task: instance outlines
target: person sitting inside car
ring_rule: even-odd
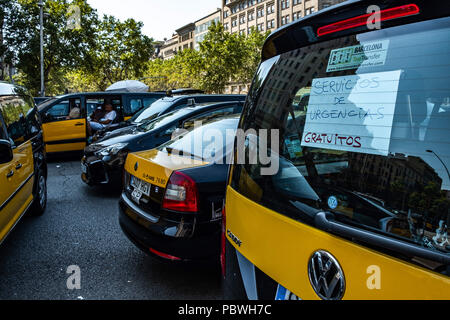
[[[99,122],[105,115],[106,114],[105,109],[105,105],[101,105],[94,111],[90,117],[90,120],[93,121]]]
[[[99,120],[95,120],[89,121],[89,131],[91,136],[93,132],[95,132],[101,130],[112,124],[115,119],[116,119],[117,115],[117,114],[114,110],[112,105],[110,104],[105,104],[105,109],[106,115],[105,113],[104,117]]]
[[[66,118],[68,120],[79,119],[81,116],[81,110],[78,104],[73,104],[69,114]]]

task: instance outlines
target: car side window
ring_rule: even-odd
[[[23,100],[19,97],[7,97],[2,99],[0,103],[0,107],[2,114],[6,127],[8,135],[13,145],[17,147],[26,141],[25,120],[25,116],[21,107]]]
[[[143,106],[142,101],[143,100],[139,99],[135,98],[136,99],[130,99],[130,110],[131,114],[134,114],[140,110],[141,110]]]
[[[80,99],[68,99],[70,100],[65,100],[58,103],[53,106],[46,111],[45,116],[45,122],[52,122],[68,120],[81,119],[82,115],[81,110],[81,103]]]

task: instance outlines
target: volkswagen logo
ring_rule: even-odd
[[[139,165],[137,161],[134,167],[134,170],[137,171],[139,167]]]
[[[308,267],[308,273],[310,282],[314,290],[319,297],[324,300],[340,300],[343,298],[345,291],[345,279],[343,271],[337,260],[328,252],[320,250],[314,253],[310,259]]]

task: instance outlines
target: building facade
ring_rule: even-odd
[[[343,0],[222,0],[223,23],[226,30],[232,33],[248,34],[252,27],[261,32],[272,31],[280,27],[305,16],[333,5],[345,1]]]
[[[209,27],[214,23],[218,24],[217,23],[221,22],[222,11],[219,7],[216,11],[205,17],[200,19],[195,22],[194,41],[194,49],[199,50],[199,46],[202,41],[203,41],[205,37],[208,32]]]
[[[221,22],[224,26],[225,30],[233,34],[237,33],[242,34],[249,34],[253,28],[260,32],[274,31],[276,29],[315,12],[346,0],[221,0],[222,9],[219,8],[211,14],[177,30],[171,39],[166,40],[160,51],[161,51],[160,57],[164,59],[170,59],[179,51],[189,48],[199,49],[199,45],[204,38],[208,31],[209,26],[214,22]],[[225,88],[225,93],[238,94],[244,94],[248,93],[250,84],[231,83]]]

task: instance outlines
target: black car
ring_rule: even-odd
[[[119,222],[124,233],[135,245],[146,253],[165,261],[188,262],[219,262],[222,213],[229,159],[231,154],[239,120],[238,114],[212,120],[201,127],[192,130],[180,139],[173,140],[153,150],[129,154],[125,165],[124,178],[124,190],[119,203]],[[198,144],[198,149],[193,145]]]
[[[188,89],[182,89],[185,91],[177,90],[168,92],[168,96],[160,99],[151,105],[135,114],[132,118],[125,122],[118,124],[118,128],[133,126],[144,121],[151,120],[172,111],[181,109],[190,106],[201,104],[217,102],[236,101],[245,101],[246,97],[245,95],[218,95],[196,94],[197,90],[188,91]],[[92,141],[97,141],[106,136],[110,132],[117,129],[117,127],[113,128],[107,128],[96,133]],[[185,94],[178,94],[183,93]]]
[[[155,119],[142,122],[141,124],[120,129],[114,131],[109,135],[101,140],[85,148],[84,155],[82,162],[82,180],[89,185],[114,184],[121,181],[123,167],[128,153],[152,149],[170,140],[179,128],[188,130],[193,126],[195,121],[200,121],[204,122],[214,118],[230,114],[240,114],[243,107],[243,102],[236,101],[232,102],[212,103],[208,103],[191,107],[187,107],[177,110],[168,113]]]

